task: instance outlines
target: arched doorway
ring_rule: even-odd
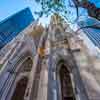
[[[14,85],[14,87],[12,95],[11,100],[24,100],[24,97],[25,93],[28,83],[29,75],[31,71],[33,63],[33,61],[31,57],[29,57],[31,56],[27,57],[23,60],[22,64],[18,64],[21,66],[18,66],[17,70],[16,70],[18,73],[15,80]]]
[[[21,78],[18,82],[12,97],[11,100],[24,100],[24,96],[27,85],[28,81],[28,78],[26,77],[22,77],[24,78]]]
[[[59,72],[59,79],[60,81],[59,80],[60,84],[59,88],[60,86],[60,92],[61,90],[60,94],[61,92],[60,96],[61,94],[60,98],[61,96],[61,100],[75,100],[75,96],[73,90],[72,82],[70,74],[70,72],[67,67],[66,64],[63,63],[59,64],[58,68],[59,67],[60,68],[58,74]]]

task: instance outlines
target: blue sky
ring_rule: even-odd
[[[90,1],[96,5],[96,6],[100,8],[100,0],[88,0]]]
[[[26,7],[30,7],[31,11],[34,12],[34,8],[35,10],[36,8],[37,7],[35,2],[33,1],[35,0],[0,0],[0,21],[6,18],[6,17],[10,16],[15,13],[21,10],[22,9],[24,9]],[[35,14],[33,14],[33,15],[34,15]]]
[[[1,21],[9,16],[10,16],[19,11],[22,9],[26,8],[24,7],[29,7],[30,8],[35,19],[37,19],[36,15],[34,15],[34,11],[39,9],[40,7],[40,5],[37,5],[34,0],[0,0],[0,21]],[[44,23],[44,24],[48,23],[49,18],[43,17],[40,21]],[[100,1],[98,0],[91,0],[92,2],[96,1],[98,7],[99,6],[100,8]],[[69,19],[71,18],[72,19],[70,16]]]
[[[35,19],[37,19],[37,17],[38,16],[34,15],[34,11],[37,10],[39,10],[40,9],[40,5],[37,5],[34,0],[0,0],[0,21],[1,21],[8,17],[9,16],[10,16],[19,11],[27,7],[29,7]],[[44,24],[48,23],[48,18],[43,17],[44,18],[40,19],[40,22],[44,22]]]

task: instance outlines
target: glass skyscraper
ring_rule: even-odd
[[[92,27],[90,28],[84,28],[82,29],[84,32],[93,43],[93,44],[99,48],[100,48],[100,29],[98,28],[94,28]],[[86,19],[82,22],[77,24],[81,27],[89,26],[96,25],[96,23],[98,27],[100,27],[100,22],[97,20],[93,18],[90,17],[88,18],[89,17],[85,18]]]
[[[34,19],[31,12],[29,8],[26,8],[22,10],[11,16],[7,18],[1,22],[0,23],[0,49],[4,46],[9,42],[16,36],[25,28],[33,21],[34,21]]]

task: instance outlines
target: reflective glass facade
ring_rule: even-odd
[[[100,48],[100,29],[90,28],[83,28],[83,30],[84,32],[95,45],[96,46],[99,48]],[[83,22],[79,23],[80,28],[81,27],[85,26],[89,26],[97,24],[98,27],[100,27],[100,22],[97,20],[90,17],[90,18],[85,19]]]
[[[33,21],[34,21],[34,19],[31,12],[29,8],[26,8],[17,13],[4,20],[0,23],[0,49],[9,42],[16,36],[25,28]]]

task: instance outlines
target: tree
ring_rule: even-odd
[[[68,4],[66,7],[66,0],[35,0],[36,2],[41,4],[41,11],[39,12],[34,12],[39,15],[39,17],[43,16],[44,14],[48,16],[49,15],[52,13],[55,14],[56,13],[65,19],[69,21],[67,17],[67,12],[68,14],[67,8]],[[78,8],[81,7],[82,7],[88,10],[88,15],[97,19],[100,20],[100,8],[98,8],[92,3],[87,0],[80,0],[82,1],[78,0],[71,0],[75,5],[75,6],[77,13],[76,12],[77,16],[77,17],[75,21],[77,21],[79,17],[79,12]],[[85,29],[87,27],[88,29],[88,26],[85,26]],[[89,27],[93,27],[91,26],[93,25],[89,26]],[[96,28],[98,28],[97,26]],[[94,25],[93,26],[94,28]]]
[[[73,23],[74,21],[73,22],[70,20],[69,19],[67,15],[71,13],[71,11],[68,11],[68,4],[67,6],[66,1],[71,1],[69,0],[35,0],[37,3],[41,5],[41,10],[39,11],[35,11],[35,15],[36,13],[39,17],[39,18],[43,16],[44,15],[48,16],[48,15],[57,13],[59,15],[71,23]],[[78,3],[77,5],[78,0],[71,0],[75,5],[76,13],[77,11],[76,16],[77,16],[75,20],[75,21],[78,20],[79,16],[78,11]]]
[[[45,14],[46,15],[48,16],[49,15],[52,13],[58,12],[56,13],[58,13],[66,19],[68,20],[68,18],[66,16],[67,12],[68,14],[66,3],[66,1],[71,1],[69,0],[34,0],[38,3],[40,3],[42,7],[41,6],[41,11],[39,12],[34,12],[40,16],[38,17],[40,17]],[[88,15],[97,19],[100,20],[100,8],[98,8],[92,3],[88,1],[90,0],[80,0],[82,1],[78,0],[71,0],[75,5],[75,6],[77,13],[76,12],[77,18],[75,19],[78,19],[79,15],[79,10],[78,9],[79,7],[83,7],[83,8],[87,9],[88,13]]]
[[[65,0],[34,0],[41,5],[41,11],[37,12],[37,11],[34,13],[39,15],[39,17],[40,17],[44,15],[48,16],[49,15],[55,13],[59,13],[57,14],[63,15],[67,14],[67,8],[65,2]]]
[[[92,3],[88,0],[83,0],[81,1],[77,0],[73,0],[73,1],[75,4],[77,9],[79,8],[77,7],[81,7],[87,9],[88,13],[88,15],[97,19],[100,20],[100,8],[97,8],[95,4]],[[77,12],[78,12],[79,11],[77,11]]]

